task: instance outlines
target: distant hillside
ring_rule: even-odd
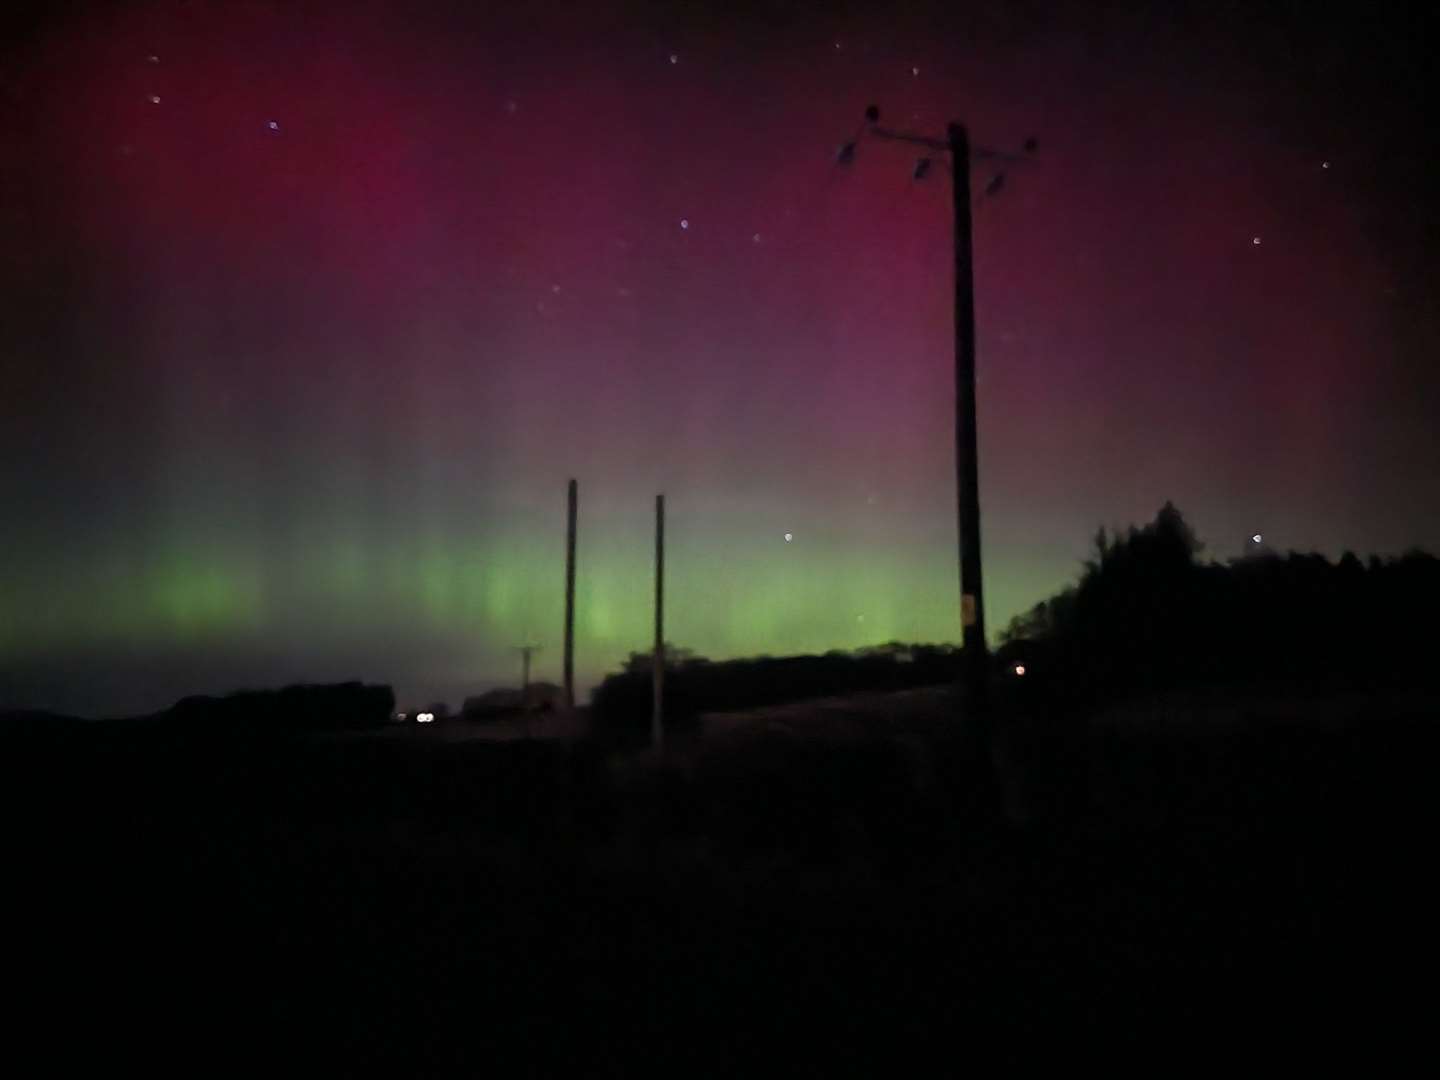
[[[0,738],[20,738],[29,739],[67,736],[82,729],[88,724],[95,723],[76,717],[39,710],[13,710],[0,712]]]
[[[384,726],[394,709],[395,699],[391,687],[351,682],[336,684],[298,684],[271,690],[242,690],[223,696],[194,696],[183,698],[168,709],[148,715],[100,720],[88,720],[36,710],[25,710],[0,713],[0,738],[44,742],[67,739],[75,735],[94,735],[102,738],[134,736],[188,739],[213,735],[278,735],[303,732],[361,730]]]
[[[820,656],[757,657],[716,662],[668,646],[665,676],[665,713],[667,726],[682,725],[705,712],[736,710],[857,692],[899,690],[944,684],[958,679],[960,651],[952,646],[892,643],[850,653],[836,650]],[[615,735],[647,732],[652,705],[652,674],[650,653],[632,653],[623,671],[607,677],[592,695],[593,720],[598,729]]]

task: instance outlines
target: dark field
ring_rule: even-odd
[[[1437,889],[1431,883],[1437,740],[1433,699],[1417,696],[1191,698],[1146,701],[1093,718],[1039,718],[1007,706],[1004,799],[989,799],[946,694],[915,692],[708,721],[705,734],[673,745],[665,763],[583,742],[490,742],[421,737],[140,734],[92,725],[9,733],[3,751],[8,919],[11,1048],[36,1048],[60,1072],[78,1058],[116,1068],[128,1060],[204,1073],[226,1064],[413,1075],[449,1069],[618,1074],[661,1068],[671,1074],[749,1064],[807,1074],[907,1072],[920,1057],[955,1072],[998,1059],[1071,1065],[1094,1052],[1163,1072],[1204,1059],[1228,1067],[1401,1061],[1430,1024]]]

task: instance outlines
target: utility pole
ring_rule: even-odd
[[[984,618],[978,471],[978,440],[975,377],[975,332],[970,173],[972,151],[964,125],[949,123],[945,140],[881,127],[879,107],[872,105],[866,108],[865,123],[856,137],[840,148],[838,165],[853,165],[859,140],[865,134],[885,140],[903,142],[948,155],[952,181],[954,248],[955,434],[963,686],[972,717],[982,726],[988,701],[989,667]],[[1016,163],[1026,162],[1037,147],[1034,138],[1025,140],[1023,155],[979,149],[972,156]],[[931,171],[932,157],[922,156],[914,167],[913,180],[920,181]],[[998,193],[1005,175],[999,172],[986,184],[985,195]]]
[[[664,651],[663,611],[664,557],[664,495],[659,493],[656,497],[655,569],[655,630],[653,660],[653,704],[651,730],[652,744],[658,749],[663,748],[663,701]]]
[[[574,603],[578,489],[576,480],[571,478],[568,487],[567,546],[566,567],[563,668],[564,702],[567,710],[574,709],[573,666],[574,638]]]
[[[541,647],[534,644],[528,643],[523,645],[513,647],[521,654],[522,662],[522,687],[520,705],[526,737],[529,738],[531,734],[531,717],[529,688],[530,678],[531,659],[533,652],[538,651]]]
[[[530,644],[513,647],[522,655],[522,706],[529,706],[529,694],[531,659],[533,653],[541,650],[542,646]]]
[[[954,239],[955,389],[956,431],[957,513],[963,661],[967,694],[972,704],[983,711],[988,699],[988,655],[985,635],[978,485],[978,444],[975,371],[975,332],[969,140],[963,124],[951,123],[948,127],[948,146],[951,158]]]

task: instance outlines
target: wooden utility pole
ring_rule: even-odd
[[[945,138],[881,127],[879,107],[872,104],[865,109],[864,125],[857,137],[842,145],[836,163],[841,166],[854,165],[861,135],[918,146],[932,153],[948,155],[952,178],[954,257],[954,293],[955,441],[962,648],[961,669],[964,704],[961,714],[978,743],[987,776],[999,780],[1003,771],[989,713],[989,660],[985,634],[982,575],[975,364],[976,344],[974,298],[970,169],[972,157],[1017,164],[1028,161],[1038,147],[1034,137],[1025,140],[1022,155],[972,147],[963,124],[949,123]],[[930,173],[934,160],[928,155],[917,160],[912,176],[918,182]],[[987,197],[1001,190],[1004,172],[994,175],[983,191]]]
[[[978,486],[978,444],[976,414],[975,343],[970,172],[972,151],[965,127],[959,123],[948,124],[946,139],[881,127],[879,106],[867,106],[862,134],[922,147],[931,152],[949,154],[952,177],[954,251],[955,403],[957,498],[963,688],[975,714],[982,713],[988,701],[989,665],[985,633]],[[977,157],[1011,163],[1027,162],[1038,147],[1035,138],[1026,139],[1022,155],[979,148],[974,151]],[[859,136],[843,145],[836,163],[844,167],[855,163]],[[917,160],[912,178],[918,182],[931,172],[932,159],[927,155]],[[986,196],[998,192],[1005,177],[1000,172],[985,187]]]
[[[982,710],[988,699],[989,665],[985,632],[980,537],[977,422],[975,371],[975,334],[969,141],[964,125],[952,122],[948,127],[948,146],[951,157],[954,239],[955,381],[957,504],[964,682],[970,704]]]
[[[574,642],[574,603],[578,489],[576,480],[571,478],[568,487],[567,548],[566,567],[563,671],[564,699],[566,709],[574,709],[573,664]]]
[[[659,749],[663,744],[663,687],[664,665],[663,598],[664,574],[664,495],[656,495],[655,569],[655,630],[653,660],[653,706],[651,732],[653,745]]]

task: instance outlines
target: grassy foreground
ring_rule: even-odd
[[[640,1067],[693,1071],[760,1061],[777,1070],[876,1072],[921,1054],[957,1071],[993,1058],[1071,1063],[1084,1045],[1164,1069],[1212,1054],[1221,1061],[1378,1060],[1424,1029],[1437,897],[1429,866],[1437,741],[1433,698],[1372,695],[1350,699],[1215,696],[1139,703],[1086,719],[1005,713],[1006,813],[996,811],[943,697],[907,700],[888,721],[809,728],[799,721],[751,724],[677,748],[666,763],[585,744],[120,733],[97,725],[8,735],[1,754],[11,921],[14,1038],[36,1041],[56,1067],[76,1056],[205,1070],[243,1062],[410,1075],[520,1065],[540,1073],[628,1075]]]

